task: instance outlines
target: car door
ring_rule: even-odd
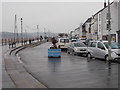
[[[96,46],[97,42],[91,42],[91,44],[89,48],[89,52],[91,53],[92,57],[95,57],[96,55]]]
[[[68,51],[71,52],[72,52],[72,44],[71,42],[68,48]]]
[[[97,58],[99,58],[103,59],[104,58],[106,53],[105,48],[103,44],[104,43],[98,42],[97,45],[97,51],[96,52],[97,56],[96,54]]]
[[[71,46],[71,52],[75,51],[74,50],[74,43],[72,43]]]

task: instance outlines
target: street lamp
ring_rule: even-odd
[[[108,64],[110,70],[111,68],[111,20],[110,7],[110,1],[108,0],[108,22],[107,20],[108,28]]]
[[[23,33],[22,22],[23,19],[21,17],[21,43],[23,46]]]
[[[39,41],[39,39],[38,36],[39,38],[38,32],[38,28],[39,26],[37,24],[37,41]]]

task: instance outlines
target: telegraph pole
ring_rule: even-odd
[[[22,21],[23,19],[21,17],[21,43],[23,46],[23,32]]]
[[[37,24],[37,38],[38,42],[39,40],[38,36],[39,38],[38,33],[39,26]]]
[[[14,30],[14,43],[16,39],[16,28],[17,30],[16,21],[16,16],[15,14],[15,19]]]
[[[15,15],[14,40],[17,40],[17,43],[19,42],[19,37],[18,37],[18,29],[17,29],[17,16]],[[17,37],[16,37],[16,33],[17,33]],[[16,38],[16,39],[15,39]]]
[[[46,39],[46,32],[44,27],[44,39]]]
[[[26,40],[28,40],[27,37],[27,30],[25,28]]]
[[[107,20],[108,24],[108,64],[110,70],[111,68],[111,20],[110,7],[110,1],[108,0],[108,22]]]

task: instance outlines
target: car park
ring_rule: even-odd
[[[108,60],[108,41],[90,41],[88,48],[88,52],[87,57],[91,59],[92,58],[97,58],[101,59]],[[120,50],[118,46],[115,42],[111,42],[111,59],[114,61],[118,61],[119,63],[120,57]]]
[[[62,49],[66,49],[66,51],[68,47],[70,42],[69,38],[60,38],[59,37],[58,42],[57,44],[58,48]]]
[[[87,48],[85,44],[81,42],[71,42],[68,48],[67,52],[68,54],[79,55],[84,55],[82,54],[86,55],[87,53]]]

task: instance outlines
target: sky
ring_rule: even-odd
[[[20,27],[21,23],[20,19],[23,18],[23,31],[24,33],[26,29],[27,32],[36,32],[37,30],[37,25],[39,25],[39,27],[38,31],[41,32],[48,31],[58,33],[63,33],[61,32],[68,33],[78,27],[79,27],[80,24],[85,22],[86,20],[97,12],[101,9],[103,8],[103,2],[3,2],[2,5],[2,31],[13,32],[14,32],[15,16],[16,13],[17,17],[17,29],[20,34]]]

